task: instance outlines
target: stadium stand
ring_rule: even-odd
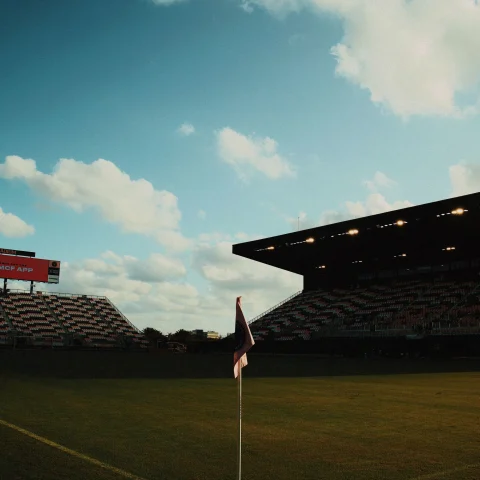
[[[233,254],[304,276],[304,289],[253,320],[249,325],[256,341],[317,340],[324,337],[357,337],[434,335],[480,335],[480,259],[478,253],[480,210],[480,194],[476,193],[432,203],[277,236],[233,245]]]
[[[146,348],[148,343],[140,331],[134,327],[118,309],[105,297],[95,297],[91,296],[43,293],[32,294],[25,292],[11,291],[0,296],[0,344],[7,344],[9,338],[23,339],[25,344],[36,345],[67,346],[72,344],[98,348],[114,348],[128,345],[137,348]]]
[[[255,341],[269,338],[277,340],[310,339],[315,333],[323,335],[362,332],[383,332],[392,334],[409,333],[417,327],[436,329],[445,328],[454,329],[471,328],[480,333],[480,281],[474,280],[443,279],[441,277],[430,279],[416,279],[394,282],[389,285],[382,284],[343,289],[321,290],[299,293],[284,303],[254,320],[250,325]]]

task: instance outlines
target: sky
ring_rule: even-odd
[[[1,0],[0,15],[0,247],[36,251],[37,257],[63,261],[59,286],[36,285],[41,290],[108,296],[137,327],[172,332],[181,328],[213,330],[225,334],[234,330],[234,301],[242,294],[245,315],[249,320],[303,288],[301,277],[231,255],[231,244],[305,228],[480,191],[480,7],[472,0],[157,0]],[[10,287],[28,289],[28,283],[16,283]]]

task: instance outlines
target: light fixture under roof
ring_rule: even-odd
[[[458,208],[454,210],[451,213],[454,215],[464,215],[462,214],[466,211],[462,208]]]
[[[396,223],[397,226],[401,226],[405,225],[406,222],[403,220],[398,220]]]
[[[267,247],[267,250],[273,250],[276,248],[274,246],[271,246]]]
[[[347,232],[347,233],[352,236],[355,235],[357,235],[359,233],[358,229],[352,229]]]
[[[308,238],[304,241],[307,243],[314,243],[315,239],[312,237]]]

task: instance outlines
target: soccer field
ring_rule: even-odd
[[[480,476],[480,373],[418,374],[374,376],[264,379],[248,377],[248,366],[244,380],[243,464],[244,478],[251,480],[327,480],[407,479],[478,480]],[[234,379],[111,379],[53,379],[3,376],[0,387],[0,441],[0,480],[39,479],[104,480],[128,478],[186,480],[234,480],[236,471],[236,385]],[[71,450],[65,452],[16,430],[11,426],[17,426]],[[105,465],[94,464],[90,459],[96,459]],[[124,472],[112,471],[113,466]],[[78,453],[89,457],[80,459]]]

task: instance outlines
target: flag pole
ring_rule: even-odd
[[[241,463],[242,455],[242,428],[241,430],[242,422],[242,368],[239,368],[238,381],[238,446],[237,444],[238,450],[238,473],[237,480],[241,480],[241,467],[242,461]]]
[[[236,306],[235,329],[235,336],[236,346],[234,352],[234,375],[237,379],[238,383],[238,409],[237,413],[238,427],[238,436],[237,453],[238,471],[237,480],[241,480],[242,452],[242,374],[242,370],[248,363],[246,354],[255,343],[248,324],[246,321],[241,308],[241,297],[237,297]]]

